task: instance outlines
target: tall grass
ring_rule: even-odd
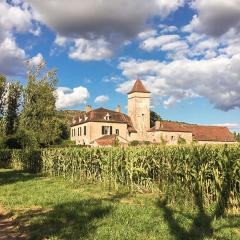
[[[209,203],[214,202],[224,194],[228,194],[232,201],[236,203],[239,196],[240,184],[240,149],[239,145],[226,146],[201,146],[197,145],[195,146],[184,146],[160,147],[152,146],[130,147],[125,149],[117,148],[104,148],[62,149],[48,149],[42,151],[43,171],[49,175],[54,176],[61,176],[71,181],[94,181],[101,182],[107,187],[117,189],[121,185],[126,185],[132,190],[150,190],[159,189],[161,194],[166,194],[171,198],[179,199],[179,194],[185,195],[192,192],[196,187],[200,188],[206,202]]]
[[[163,195],[174,201],[179,199],[191,197],[196,188],[200,191],[204,201],[208,204],[215,202],[222,198],[230,199],[232,205],[238,205],[240,186],[240,145],[181,145],[177,146],[145,146],[124,148],[58,148],[44,149],[39,152],[28,152],[14,151],[11,155],[11,166],[19,169],[29,169],[32,171],[40,171],[50,176],[60,176],[72,182],[100,182],[105,186],[111,189],[117,189],[122,185],[127,186],[130,190],[147,191],[152,191],[157,190]],[[0,153],[0,163],[1,161],[1,151]]]

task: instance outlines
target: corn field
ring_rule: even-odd
[[[160,146],[130,147],[125,149],[119,148],[104,148],[60,149],[51,149],[43,150],[42,157],[43,172],[52,176],[60,176],[73,182],[77,181],[82,182],[88,181],[95,182],[100,182],[111,189],[117,189],[123,185],[127,186],[131,190],[138,190],[140,191],[149,190],[153,191],[157,189],[163,194],[167,194],[171,197],[178,198],[180,194],[185,195],[194,191],[196,185],[200,187],[206,202],[210,203],[222,196],[223,192],[228,192],[232,201],[238,204],[240,187],[240,145],[224,146],[199,146],[175,146],[169,147]]]
[[[70,181],[82,183],[88,182],[97,183],[101,183],[106,187],[117,190],[124,185],[132,191],[159,191],[159,193],[173,200],[190,197],[197,186],[200,189],[205,202],[210,204],[225,196],[230,200],[232,205],[239,207],[240,185],[240,145],[180,145],[178,146],[148,146],[121,148],[56,148],[44,149],[39,152],[35,151],[34,154],[30,152],[24,153],[18,150],[13,152],[11,158],[11,166],[16,168],[25,169],[29,169],[36,172],[40,171],[49,176],[58,176]]]

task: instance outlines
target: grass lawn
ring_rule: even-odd
[[[180,203],[177,207],[166,205],[164,201],[160,200],[157,194],[132,194],[122,191],[121,193],[104,191],[100,186],[91,184],[80,185],[72,184],[56,178],[48,178],[17,171],[0,169],[0,204],[7,210],[14,214],[19,230],[25,232],[28,239],[88,239],[111,240],[126,239],[133,240],[176,239],[240,239],[240,216],[228,214],[223,218],[216,220],[204,211],[199,211],[196,206],[182,206]]]

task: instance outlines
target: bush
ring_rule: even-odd
[[[40,172],[42,167],[41,152],[40,150],[35,150],[27,149],[23,150],[17,149],[12,150],[10,149],[3,149],[5,150],[0,150],[0,167],[5,168],[12,168],[18,170],[23,170],[34,173]]]
[[[179,136],[177,143],[178,144],[186,144],[187,142],[185,141],[187,140]]]
[[[11,162],[11,157],[12,151],[8,149],[0,149],[0,168],[10,168]]]
[[[135,146],[140,145],[140,142],[136,140],[132,141],[128,144],[131,146]]]

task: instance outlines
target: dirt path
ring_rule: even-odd
[[[23,234],[19,233],[18,229],[18,225],[17,223],[11,215],[12,214],[7,213],[0,205],[0,240],[21,240],[26,239]]]

